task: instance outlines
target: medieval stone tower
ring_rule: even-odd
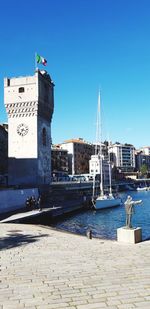
[[[42,71],[36,70],[35,75],[31,76],[12,78],[4,78],[4,97],[5,105],[8,116],[8,126],[9,130],[8,145],[8,155],[9,159],[8,176],[9,185],[21,185],[38,186],[48,184],[50,183],[51,173],[51,122],[54,105],[54,85],[50,77],[46,71]]]

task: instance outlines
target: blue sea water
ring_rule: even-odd
[[[150,239],[150,191],[142,192],[130,191],[120,194],[123,202],[123,204],[120,206],[112,208],[95,211],[96,210],[88,210],[84,212],[73,215],[71,217],[62,220],[55,225],[56,228],[67,231],[84,235],[86,234],[87,230],[91,229],[94,237],[109,239],[116,239],[117,228],[125,226],[125,210],[124,203],[126,199],[128,195],[132,196],[133,200],[138,200],[142,199],[143,203],[140,205],[134,205],[135,212],[132,218],[132,227],[142,227],[142,236],[143,240]]]

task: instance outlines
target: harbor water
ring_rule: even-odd
[[[91,229],[93,237],[103,238],[108,239],[116,240],[117,232],[117,228],[125,226],[125,210],[124,203],[128,195],[132,196],[133,200],[138,200],[142,199],[143,203],[140,205],[135,205],[134,208],[135,212],[132,218],[132,227],[142,227],[142,239],[145,240],[150,239],[150,191],[143,191],[139,192],[135,191],[129,191],[124,193],[120,194],[122,201],[122,205],[117,207],[94,211],[96,210],[88,210],[75,214],[70,215],[68,218],[64,218],[53,224],[54,227],[58,229],[75,233],[83,235],[86,235],[87,231]]]

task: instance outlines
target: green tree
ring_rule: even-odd
[[[143,176],[147,174],[148,170],[147,166],[148,165],[144,164],[142,165],[141,166],[140,171],[142,175]]]

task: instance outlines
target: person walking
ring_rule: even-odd
[[[35,196],[32,196],[31,199],[31,208],[34,209],[36,208],[36,200]]]
[[[37,204],[39,211],[42,211],[41,196],[39,196],[37,202]]]
[[[30,200],[28,196],[25,203],[26,207],[27,208],[25,209],[30,210]]]

